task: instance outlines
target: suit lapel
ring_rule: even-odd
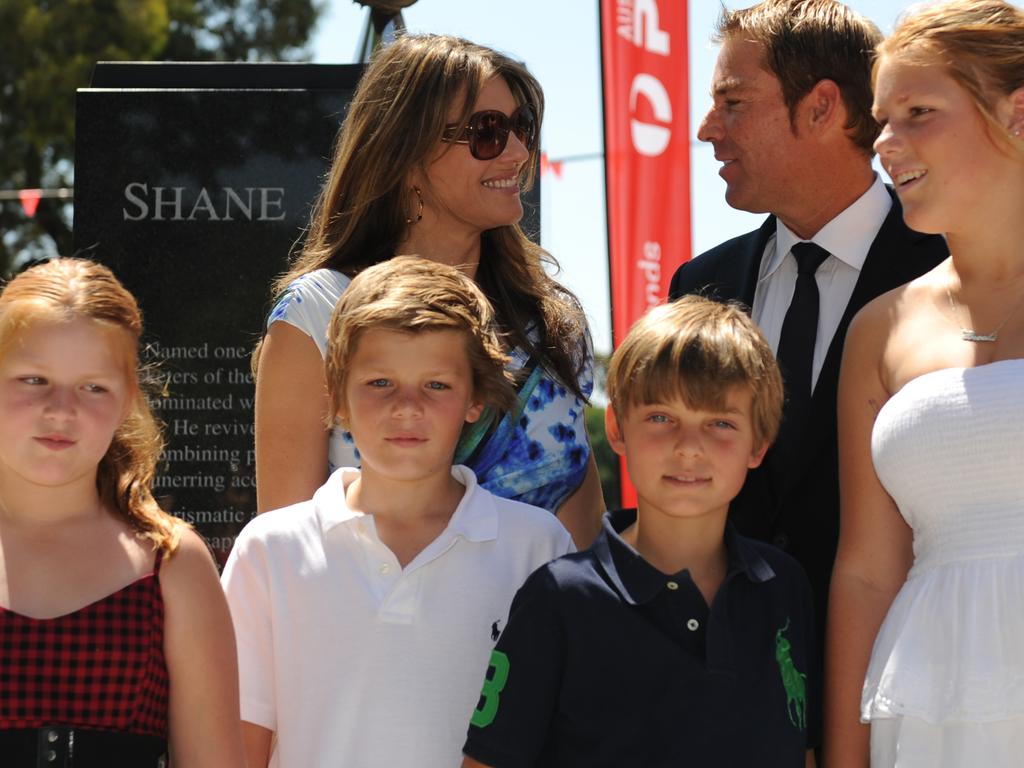
[[[921,268],[913,269],[919,262],[915,252],[916,245],[926,237],[906,227],[902,215],[902,208],[893,190],[886,188],[893,199],[892,207],[870,248],[850,299],[831,342],[813,395],[808,429],[799,452],[800,458],[798,474],[811,463],[810,458],[819,451],[821,442],[824,438],[833,436],[837,408],[836,397],[845,336],[852,319],[864,305],[882,293],[906,282],[921,273]]]
[[[735,252],[728,258],[721,261],[715,280],[718,294],[723,297],[732,297],[740,301],[746,306],[748,313],[752,308],[755,290],[760,272],[762,258],[767,241],[776,232],[776,220],[774,216],[769,216],[759,229],[744,238]]]

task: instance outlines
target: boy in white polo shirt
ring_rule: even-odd
[[[485,405],[508,410],[515,401],[489,303],[474,283],[456,269],[415,257],[399,257],[366,270],[353,280],[332,316],[326,370],[332,411],[353,436],[362,458],[361,470],[339,468],[309,501],[261,515],[242,530],[222,575],[238,638],[242,719],[250,768],[289,768],[458,765],[466,720],[478,701],[480,675],[518,587],[535,568],[572,549],[571,538],[554,516],[541,509],[496,497],[478,486],[472,472],[451,462],[463,426],[480,418]]]

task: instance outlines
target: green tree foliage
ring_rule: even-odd
[[[605,408],[601,404],[605,399],[607,376],[611,355],[594,352],[594,376],[595,396],[590,407],[586,409],[585,420],[592,448],[598,468],[605,501],[609,509],[618,508],[621,504],[620,461],[608,442],[605,429]]]
[[[598,468],[603,493],[606,504],[609,509],[614,509],[621,506],[620,458],[613,450],[608,442],[605,430],[605,407],[587,407],[585,415],[585,420],[593,451]]]
[[[294,60],[306,56],[304,48],[321,9],[321,0],[0,0],[0,189],[53,188],[73,186],[74,110],[76,88],[87,87],[95,61],[233,61]],[[55,200],[43,199],[33,220],[26,217],[18,201],[0,203],[0,272],[8,272],[14,260],[56,253],[69,253],[72,247],[70,206]]]

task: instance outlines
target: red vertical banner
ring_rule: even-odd
[[[665,300],[674,270],[691,257],[687,0],[600,0],[607,210],[613,338],[617,347],[632,325],[647,309]],[[632,506],[636,501],[636,494],[623,470],[623,505]]]

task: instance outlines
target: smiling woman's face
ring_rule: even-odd
[[[903,207],[904,218],[911,228],[927,233],[955,232],[985,218],[993,193],[1002,194],[1000,181],[1015,164],[1009,162],[1007,152],[996,144],[991,128],[967,91],[941,65],[924,66],[905,63],[887,55],[878,64],[873,112],[883,129],[874,145],[881,163],[893,181]],[[997,116],[1008,109],[1008,100],[1002,98],[995,107]]]
[[[512,131],[503,153],[490,160],[479,160],[473,157],[467,144],[439,142],[437,152],[429,162],[422,183],[412,182],[421,188],[427,214],[437,219],[433,225],[478,234],[486,230],[517,223],[523,215],[519,182],[520,171],[529,158],[527,149]],[[497,110],[511,117],[518,105],[506,81],[501,76],[495,76],[485,83],[470,112]],[[457,103],[449,109],[448,123],[456,123],[462,114]]]

